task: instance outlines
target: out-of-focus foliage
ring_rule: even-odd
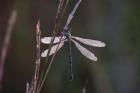
[[[42,93],[82,93],[83,88],[86,88],[86,93],[140,93],[140,71],[139,67],[140,67],[139,59],[140,53],[140,26],[139,28],[140,22],[140,2],[137,0],[83,0],[71,24],[72,34],[76,36],[100,40],[106,43],[106,48],[96,48],[88,47],[88,49],[95,53],[99,60],[95,63],[87,59],[82,55],[79,52],[73,44],[72,46],[74,78],[72,82],[69,81],[67,48],[63,47],[56,57],[44,87]],[[21,93],[25,92],[26,81],[30,82],[32,78],[34,71],[35,66],[36,50],[35,28],[38,17],[41,23],[42,37],[51,34],[53,29],[55,16],[58,3],[59,0],[1,0],[0,7],[0,49],[3,42],[8,19],[13,8],[16,8],[18,12],[17,22],[13,30],[11,42],[9,48],[8,54],[6,58],[5,70],[4,74],[3,87],[3,93]],[[68,11],[70,11],[74,5],[75,0],[71,0]],[[42,59],[42,63],[46,60]],[[42,45],[43,48],[47,46]]]

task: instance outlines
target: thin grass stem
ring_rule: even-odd
[[[5,60],[8,50],[9,45],[13,30],[17,17],[17,10],[13,10],[10,17],[8,22],[8,26],[6,32],[6,33],[3,44],[2,49],[1,55],[0,58],[0,91],[2,88],[2,82],[4,70]]]
[[[59,28],[59,24],[61,13],[61,11],[64,11],[62,10],[64,5],[64,0],[60,0],[57,11],[56,15],[55,24],[53,31],[52,39],[51,40],[51,44],[50,42],[48,53],[46,59],[46,64],[47,64],[49,56],[50,51],[53,44],[54,38],[55,40],[56,33],[57,33]],[[44,79],[43,80],[44,76],[45,75],[47,74],[44,74],[46,70],[46,68],[44,68],[41,74],[40,79],[38,83],[37,89],[37,93],[39,93],[40,89],[41,91],[42,85],[43,84],[41,84]],[[41,89],[40,87],[41,85]],[[48,69],[48,68],[47,67],[47,69]],[[38,89],[39,89],[39,90],[38,91]]]
[[[54,54],[53,55],[51,60],[49,64],[47,70],[46,68],[45,74],[39,88],[38,89],[37,93],[39,93],[41,90],[44,84],[50,70],[55,57],[58,50],[58,48],[61,42],[62,38],[62,35],[60,39],[60,40]]]

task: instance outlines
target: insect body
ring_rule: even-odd
[[[71,36],[70,29],[63,29],[65,30],[61,33],[65,36],[66,36],[67,42],[68,40],[68,46],[67,44],[68,48],[69,62],[69,76],[70,74],[69,78],[71,82],[73,80],[73,76],[72,63],[72,56],[71,43]]]

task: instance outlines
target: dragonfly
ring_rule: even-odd
[[[95,53],[93,53],[84,47],[80,44],[81,43],[82,43],[89,46],[98,47],[105,47],[105,43],[101,41],[97,40],[88,39],[75,36],[73,36],[71,35],[71,31],[69,27],[69,25],[74,16],[74,14],[76,10],[81,2],[81,0],[79,0],[75,6],[72,12],[70,13],[65,26],[64,27],[64,28],[60,36],[55,37],[43,37],[41,40],[42,43],[47,44],[51,44],[51,42],[52,38],[54,38],[53,45],[50,50],[50,52],[49,49],[47,49],[43,52],[42,52],[41,56],[44,57],[46,57],[48,55],[48,51],[49,52],[49,56],[50,56],[57,52],[62,48],[65,43],[69,44],[68,45],[69,55],[69,66],[70,80],[73,80],[72,62],[72,58],[71,43],[75,43],[74,44],[76,47],[80,52],[82,54],[87,58],[95,62],[96,60],[97,62],[97,57],[93,54]],[[79,43],[77,42],[77,41],[81,42]]]
[[[72,36],[69,30],[68,30],[64,32],[63,31],[62,36],[55,37],[53,44],[54,44],[51,49],[49,55],[49,56],[53,55],[57,50],[57,53],[59,49],[60,50],[63,46],[65,42],[68,42],[69,50],[70,66],[70,74],[71,72],[70,76],[70,80],[72,80],[73,76],[72,67],[72,63],[71,48],[71,42],[73,42],[76,47],[81,53],[82,54],[87,58],[95,62],[96,60],[97,62],[97,57],[90,51],[77,42],[78,41],[84,44],[95,47],[105,47],[105,43],[97,40],[87,39],[75,36]],[[51,43],[51,39],[54,37],[45,37],[41,39],[41,42],[45,44],[49,44]],[[48,50],[50,49],[46,49],[41,55],[42,57],[46,57],[48,53]]]

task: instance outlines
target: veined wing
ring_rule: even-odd
[[[43,37],[41,40],[42,43],[46,44],[50,44],[51,42],[52,37]],[[57,37],[56,36],[53,43],[59,43],[59,42],[61,38],[61,36]],[[62,42],[65,38],[65,36],[62,36]]]
[[[52,47],[50,51],[50,52],[49,56],[55,53],[56,49],[57,49],[57,52],[64,44],[64,42],[59,43],[61,44],[57,44],[53,46]],[[41,55],[42,57],[46,57],[48,53],[48,49],[44,51]],[[58,47],[58,49],[56,48]],[[58,45],[59,45],[60,46],[58,46]]]
[[[76,41],[72,40],[76,46],[79,51],[86,57],[91,60],[96,61],[97,61],[97,57],[91,52],[82,46],[78,43]]]
[[[105,43],[97,40],[87,39],[82,38],[73,36],[71,37],[79,41],[84,44],[96,47],[105,47]]]

